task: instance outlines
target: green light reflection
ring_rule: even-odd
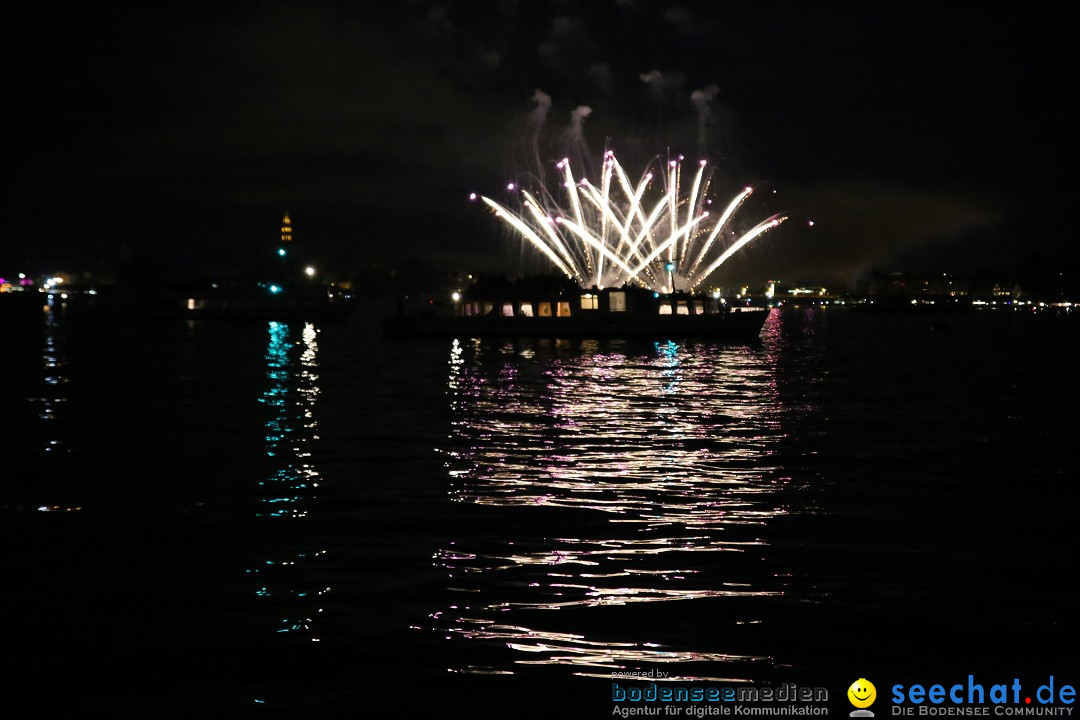
[[[258,401],[269,409],[264,428],[264,446],[270,467],[260,486],[258,517],[274,522],[302,520],[308,516],[315,499],[314,492],[321,477],[312,462],[311,444],[319,440],[315,410],[319,393],[317,329],[310,323],[304,324],[299,341],[290,339],[293,329],[288,323],[270,322],[268,326],[268,342],[265,356],[267,385]],[[294,535],[289,535],[288,545],[281,547],[275,558],[260,561],[257,566],[245,571],[260,574],[258,587],[253,591],[260,602],[268,605],[278,633],[310,632],[313,619],[322,609],[315,606],[320,596],[330,591],[330,587],[314,588],[308,564],[327,551],[304,547],[295,547]]]

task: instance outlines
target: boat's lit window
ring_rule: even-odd
[[[658,310],[660,315],[668,315],[672,314],[672,308],[670,302],[661,302]]]
[[[581,296],[581,308],[585,310],[594,310],[598,308],[598,297],[590,292]]]
[[[704,302],[699,300],[700,301],[694,301],[693,305],[694,311],[693,309],[693,314],[697,315],[704,314]]]
[[[512,303],[504,303],[502,306],[502,315],[508,317],[514,316],[514,308]]]
[[[689,315],[689,310],[688,305],[686,301],[678,301],[677,306],[677,315]]]
[[[552,308],[550,302],[542,302],[538,304],[538,316],[543,317],[550,317],[552,314]]]
[[[567,301],[559,301],[557,307],[557,317],[568,317],[571,315],[570,308],[570,303]]]
[[[626,309],[626,296],[625,292],[618,291],[620,292],[609,292],[609,310],[612,312],[624,312]]]
[[[533,317],[534,315],[532,303],[528,302],[521,302],[519,306],[519,316],[529,317]]]

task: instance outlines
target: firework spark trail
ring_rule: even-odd
[[[779,225],[787,219],[786,216],[780,216],[778,215],[760,223],[751,230],[743,235],[726,250],[704,271],[699,279],[691,284],[691,287],[695,287],[702,280],[707,277],[737,251],[751,241],[765,232]]]
[[[554,221],[550,216],[545,215],[539,204],[533,196],[526,191],[523,191],[526,206],[531,212],[537,225],[544,230],[550,241],[566,261],[570,268],[575,267],[575,262],[567,247],[553,227]],[[579,283],[584,284],[584,278],[577,274],[575,269],[575,278]]]
[[[561,270],[570,278],[573,273],[528,225],[510,211],[497,203],[483,196],[483,201],[495,210],[496,216],[503,219],[516,229],[540,250]]]
[[[734,214],[753,191],[748,187],[731,200],[719,218],[704,209],[712,200],[708,197],[711,174],[705,161],[699,161],[689,194],[680,191],[682,157],[668,162],[667,172],[660,176],[664,185],[659,198],[647,193],[653,186],[654,173],[648,170],[635,186],[610,149],[604,155],[599,186],[584,178],[576,181],[567,158],[555,164],[562,177],[562,187],[558,192],[561,202],[541,185],[532,191],[511,184],[507,189],[519,193],[521,209],[517,212],[487,197],[480,198],[499,217],[550,260],[563,273],[586,288],[591,284],[600,288],[632,283],[663,292],[696,288],[741,248],[788,219],[783,215],[773,215],[726,245],[726,230]]]
[[[752,192],[752,188],[748,187],[733,199],[719,219],[703,245],[697,258],[691,266],[687,276],[692,276],[694,272],[706,256],[713,243],[721,232],[726,226],[728,221],[742,203]]]
[[[688,199],[688,208],[686,217],[688,223],[693,217],[694,205],[699,193],[702,178],[707,162],[703,160],[699,162],[699,168],[696,174],[692,189]],[[682,256],[685,257],[689,250],[689,245],[691,238],[689,233],[684,237]]]
[[[604,208],[610,207],[610,192],[612,169],[610,160],[610,155],[605,154],[602,170],[601,187],[602,204]],[[601,238],[603,243],[607,244],[608,226],[608,218],[611,213],[603,213],[602,220]],[[602,274],[603,266],[601,261],[598,265],[595,285],[599,286],[602,281]]]

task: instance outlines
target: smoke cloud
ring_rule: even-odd
[[[570,113],[570,123],[564,135],[566,145],[567,155],[579,172],[585,173],[590,169],[591,161],[591,154],[584,135],[584,121],[593,112],[590,106],[580,105]]]
[[[550,95],[537,88],[531,98],[536,107],[528,114],[526,121],[526,128],[527,146],[531,155],[530,160],[535,172],[543,179],[544,165],[540,151],[540,137],[546,122],[552,102]]]
[[[691,101],[698,114],[698,124],[697,139],[699,152],[704,155],[708,155],[708,147],[707,142],[709,126],[712,116],[712,102],[719,92],[719,88],[714,83],[691,93]]]

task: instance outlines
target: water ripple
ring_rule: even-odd
[[[675,603],[713,613],[719,604],[784,595],[784,573],[770,565],[766,523],[787,512],[779,464],[770,460],[782,435],[773,362],[766,348],[664,343],[635,348],[622,344],[583,343],[567,351],[558,343],[461,344],[455,340],[450,352],[448,386],[453,426],[444,452],[451,499],[475,510],[462,514],[490,527],[487,533],[471,532],[434,553],[433,562],[446,573],[448,593],[463,600],[431,614],[432,629],[452,641],[478,642],[491,648],[487,658],[462,662],[458,672],[512,673],[535,664],[569,665],[586,675],[586,668],[643,668],[658,663],[686,663],[682,677],[699,677],[703,664],[763,661],[765,656],[734,652],[724,646],[721,632],[704,634],[695,647],[686,647],[686,637],[668,642],[663,620],[647,629],[619,627],[619,606]],[[711,628],[755,621],[734,605]],[[680,611],[673,607],[664,614],[670,625]]]

